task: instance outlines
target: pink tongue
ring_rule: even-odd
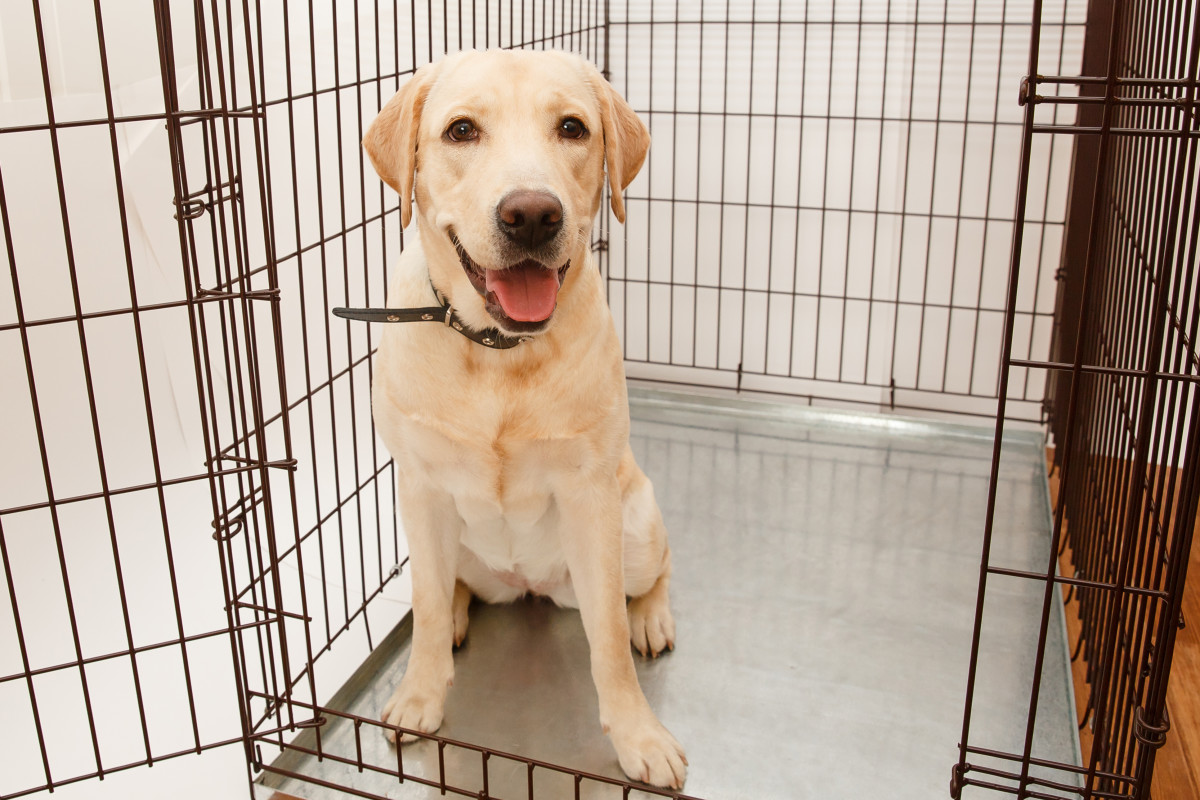
[[[556,271],[544,268],[539,265],[526,262],[504,270],[485,270],[485,284],[488,291],[493,292],[504,311],[510,318],[517,321],[532,322],[545,320],[551,315],[555,308],[559,283]]]

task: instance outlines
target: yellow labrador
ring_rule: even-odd
[[[389,282],[388,307],[428,306],[444,298],[468,332],[492,330],[524,340],[509,349],[493,349],[441,325],[387,325],[383,331],[375,367],[373,407],[376,426],[398,465],[400,511],[410,548],[414,625],[410,662],[383,714],[384,722],[425,733],[438,730],[454,668],[451,649],[466,636],[470,598],[506,603],[531,592],[581,610],[603,725],[627,776],[657,786],[682,787],[686,771],[684,750],[651,711],[637,680],[629,641],[643,654],[656,655],[674,645],[674,623],[668,604],[670,558],[665,529],[648,479],[637,466],[628,443],[629,419],[621,351],[589,244],[607,170],[613,212],[624,221],[623,192],[644,162],[650,137],[643,123],[593,66],[577,56],[559,52],[463,52],[418,70],[371,124],[363,144],[381,178],[399,193],[402,225],[417,222]]]

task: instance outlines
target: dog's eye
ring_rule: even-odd
[[[587,133],[587,129],[579,119],[572,117],[567,117],[560,122],[558,130],[561,137],[571,139],[580,139]]]
[[[467,119],[459,119],[452,122],[445,134],[450,141],[460,142],[473,140],[478,138],[479,131],[471,120]]]

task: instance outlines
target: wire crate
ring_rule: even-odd
[[[700,392],[742,392],[807,405],[997,422],[966,714],[952,791],[1047,797],[1148,797],[1196,511],[1195,174],[1196,4],[1069,0],[780,0],[773,2],[542,0],[388,3],[36,0],[5,11],[0,27],[0,222],[10,280],[0,285],[4,473],[0,477],[0,699],[10,732],[0,798],[26,796],[193,754],[239,748],[251,779],[280,751],[322,748],[322,730],[340,716],[356,736],[377,735],[375,721],[338,709],[333,694],[404,621],[408,594],[392,464],[369,423],[374,331],[331,319],[329,307],[380,304],[388,268],[405,244],[395,197],[374,175],[358,144],[373,115],[419,66],[461,48],[563,48],[593,60],[652,128],[651,158],[626,195],[626,226],[601,213],[594,244],[631,378]],[[1023,751],[990,746],[972,726],[976,664],[990,632],[984,602],[1002,581],[1033,581],[1040,595]],[[1016,570],[991,556],[1004,427],[1049,425],[1063,486],[1044,567]],[[1052,644],[1063,584],[1080,607],[1095,742],[1079,764],[1040,759],[1034,747],[1043,665]],[[486,797],[489,759],[530,771],[560,774],[576,786],[673,796],[610,777],[432,736],[433,746],[478,754],[483,790],[393,769],[439,790]],[[1074,573],[1056,575],[1058,544],[1070,550]]]

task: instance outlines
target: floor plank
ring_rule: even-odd
[[[1186,627],[1178,631],[1168,689],[1167,708],[1172,727],[1166,743],[1157,755],[1151,789],[1151,800],[1195,800],[1200,797],[1200,629],[1200,546],[1191,549],[1188,574],[1190,579],[1185,590],[1183,605]],[[1071,665],[1076,689],[1076,706],[1081,718],[1087,704],[1086,664],[1081,657]],[[1076,602],[1071,592],[1064,591],[1068,636],[1073,649],[1078,640],[1080,626]],[[1058,474],[1052,471],[1053,448],[1047,448],[1047,465],[1052,507],[1057,498]],[[1091,731],[1085,726],[1079,733],[1085,761],[1090,753],[1092,741]],[[1060,560],[1060,571],[1066,576],[1074,575],[1069,547]]]

